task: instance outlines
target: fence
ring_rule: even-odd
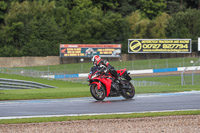
[[[151,81],[131,81],[134,86],[170,86],[170,84],[166,83],[157,82]]]
[[[124,61],[109,62],[117,69],[127,68],[127,70],[134,70],[149,69],[166,68],[185,67],[181,75],[181,84],[184,85],[196,85],[200,84],[200,67],[196,67],[200,65],[200,58],[177,58],[171,59],[167,58],[169,59],[162,59],[144,60]],[[50,79],[54,78],[54,75],[68,74],[87,73],[89,72],[92,65],[91,63],[78,63],[74,64],[68,64],[49,66],[32,67],[24,68],[0,68],[0,73],[11,74],[15,74],[25,76],[41,78],[46,78]],[[76,78],[73,80],[79,82],[80,78]],[[140,82],[139,84],[143,84],[144,83]],[[146,81],[144,84],[148,84]],[[154,84],[155,85],[156,83],[151,83]],[[192,66],[194,67],[189,67]],[[67,80],[69,79],[64,79]]]
[[[182,71],[181,76],[181,85],[200,85],[200,57],[193,65],[192,67],[184,67],[186,68]]]
[[[54,77],[54,73],[52,73],[48,71],[37,71],[27,70],[16,68],[0,68],[0,73],[9,74],[14,74],[24,76],[26,76],[38,78],[42,78],[53,79]],[[150,81],[132,81],[132,84],[135,86],[161,86],[165,85],[169,86],[170,84],[158,82]],[[59,78],[57,79],[67,81],[80,83],[87,84],[88,84],[87,78]],[[58,72],[57,74],[59,75]]]
[[[21,68],[0,68],[0,73],[9,74],[13,74],[18,75],[31,77],[38,78],[46,78],[51,79],[51,75],[55,75],[49,71],[43,71],[29,70]]]
[[[131,82],[134,86],[138,87],[139,86],[170,86],[170,84],[166,83],[157,82],[153,81],[139,81],[131,80]],[[87,78],[80,78],[82,79],[78,78],[74,78],[72,79],[64,79],[62,80],[68,81],[81,83],[86,84],[88,84]]]
[[[83,61],[79,58],[61,58],[58,56],[49,56],[45,57],[0,57],[0,67],[23,67],[30,66],[28,67],[35,66],[39,66],[56,65],[62,64],[77,63],[83,63]],[[123,54],[122,53],[121,58],[105,58],[110,61],[116,61],[123,60],[121,61],[144,60],[162,59],[179,58],[198,57],[200,56],[200,52],[193,52],[191,53],[180,54],[178,53],[154,53],[128,54]],[[87,63],[91,61],[91,58],[84,58],[84,62]]]
[[[123,61],[111,61],[110,64],[115,67],[116,70],[120,69],[127,68],[127,70],[137,70],[150,69],[169,68],[183,67],[187,66],[191,66],[194,64],[190,62],[192,61],[195,62],[199,59],[197,58],[169,58],[165,59],[160,59],[142,60]],[[13,69],[14,72],[19,70],[17,69],[21,69],[21,71],[27,71],[27,73],[31,73],[32,75],[31,71],[37,72],[52,73],[56,74],[57,73],[68,74],[87,73],[89,72],[91,67],[92,67],[92,63],[86,63],[82,62],[84,63],[69,64],[53,65],[46,66],[28,67],[20,68],[16,68],[17,70]],[[12,70],[8,70],[11,71],[13,71]],[[33,75],[34,77],[34,72]],[[31,72],[28,72],[29,71]]]
[[[3,73],[11,74],[15,74],[33,77],[41,77],[45,76],[49,77],[49,75],[60,74],[70,74],[85,73],[89,73],[91,66],[92,68],[92,63],[77,63],[75,64],[64,64],[60,65],[42,66],[34,67],[14,68],[0,68],[0,72]],[[124,61],[120,61],[110,62],[111,65],[115,67],[116,70],[125,68],[128,70],[139,70],[150,69],[169,68],[174,68],[179,67],[192,66],[194,61],[195,62],[200,58],[176,58],[172,59],[164,59],[144,60]]]

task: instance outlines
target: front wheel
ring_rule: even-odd
[[[99,87],[101,88],[99,90],[96,84],[92,84],[94,85],[91,85],[90,90],[90,92],[93,97],[94,98],[99,101],[103,101],[106,95],[106,94],[105,90],[103,86]]]
[[[127,81],[126,84],[127,85],[129,85],[129,88],[122,88],[121,93],[122,96],[127,99],[132,99],[134,97],[135,93],[135,89],[131,82]]]

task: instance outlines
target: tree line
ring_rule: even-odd
[[[145,38],[154,38],[158,39],[171,38],[190,38],[196,41],[200,34],[200,2],[197,0],[122,0],[124,1],[116,0],[99,0],[101,1],[93,0],[0,0],[0,57],[27,56],[50,56],[59,55],[59,44],[122,44],[122,53],[127,53],[128,45],[127,43],[129,38],[136,38],[140,39]],[[193,51],[197,51],[197,43],[193,42]]]

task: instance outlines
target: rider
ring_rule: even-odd
[[[106,67],[115,78],[116,76],[116,78],[119,82],[120,80],[119,74],[118,76],[116,69],[115,71],[114,67],[111,66],[107,60],[105,60],[101,59],[101,57],[97,55],[95,55],[95,57],[94,55],[92,59],[91,59],[93,63],[94,66],[100,66],[101,68],[102,65]]]

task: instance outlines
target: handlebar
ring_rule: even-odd
[[[97,74],[108,73],[109,69],[108,68],[104,66],[105,67],[99,67],[97,71]],[[91,68],[91,72],[92,74],[92,70]]]

